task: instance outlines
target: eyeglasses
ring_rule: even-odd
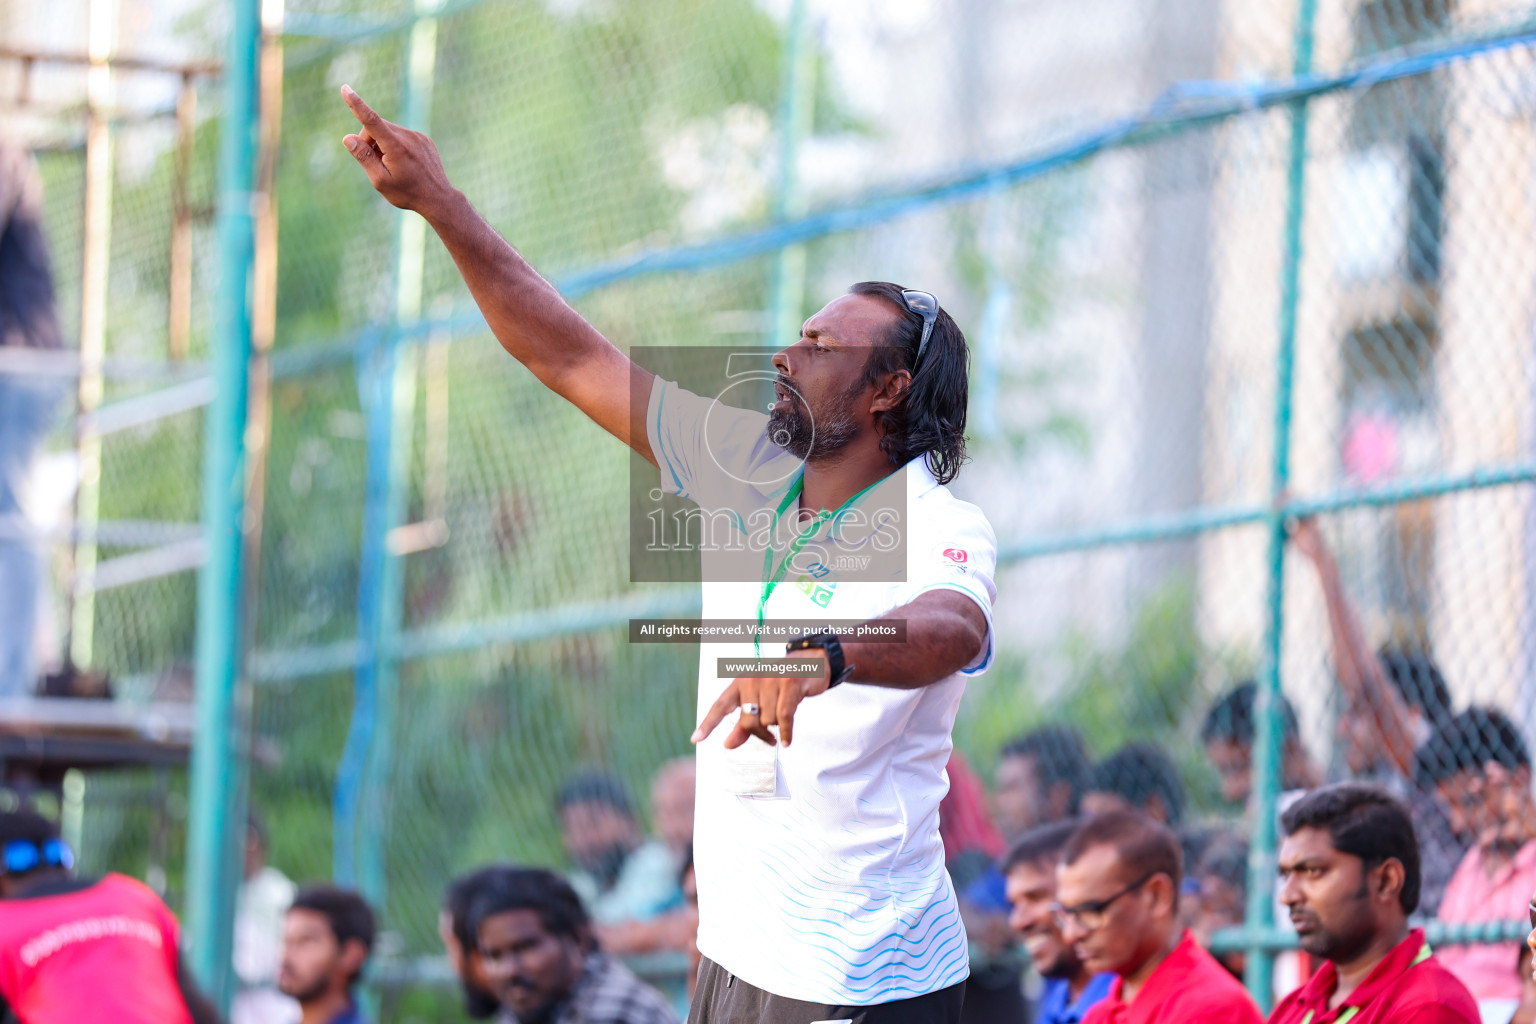
[[[71,850],[62,840],[54,838],[39,844],[30,840],[12,840],[0,847],[0,856],[3,860],[3,874],[24,874],[43,866],[70,868],[74,867],[74,858]]]
[[[918,351],[912,365],[914,373],[920,363],[929,340],[940,309],[938,299],[931,293],[926,291],[907,289],[902,291],[902,296],[909,310],[923,317],[923,326]]]
[[[1118,900],[1143,886],[1158,873],[1154,871],[1143,876],[1105,899],[1094,901],[1087,901],[1070,907],[1054,902],[1050,908],[1057,921],[1058,927],[1064,927],[1069,920],[1076,921],[1079,926],[1088,931],[1095,931],[1103,927],[1107,921],[1107,912],[1109,907]]]

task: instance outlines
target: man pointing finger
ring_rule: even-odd
[[[955,1022],[968,969],[966,940],[937,828],[953,725],[967,678],[991,663],[996,537],[982,512],[948,490],[965,459],[968,353],[963,333],[931,292],[865,281],[816,312],[772,359],[774,402],[766,412],[725,406],[654,375],[631,361],[587,322],[452,188],[430,138],[386,122],[348,88],[342,93],[361,127],[344,141],[375,187],[393,205],[420,213],[440,236],[500,344],[548,386],[659,469],[662,489],[736,522],[763,522],[752,579],[714,571],[726,554],[703,548],[703,607],[712,619],[881,624],[861,636],[812,630],[792,639],[784,656],[817,659],[807,673],[719,678],[719,664],[762,657],[764,644],[700,644],[695,860],[703,960],[690,1017],[696,1022],[772,1021]],[[889,511],[899,520],[899,553],[857,573],[881,544],[860,525],[881,524]]]

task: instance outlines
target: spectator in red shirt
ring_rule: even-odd
[[[1309,981],[1284,999],[1268,1020],[1273,1024],[1477,1024],[1480,1012],[1468,989],[1433,956],[1421,929],[1409,928],[1408,917],[1417,909],[1422,884],[1419,850],[1410,816],[1405,807],[1379,787],[1357,783],[1340,783],[1315,790],[1289,808],[1280,818],[1285,837],[1279,856],[1280,900],[1289,910],[1302,950],[1325,961]]]
[[[157,895],[137,880],[113,873],[95,881],[72,877],[73,857],[54,824],[34,812],[22,811],[0,815],[0,1021],[12,1015],[25,1024],[217,1024],[218,1014],[198,994],[179,960],[177,921]]]
[[[1261,1017],[1245,989],[1182,927],[1179,906],[1183,854],[1174,832],[1138,813],[1115,812],[1090,819],[1068,841],[1057,869],[1057,912],[1063,939],[1073,944],[1089,972],[1113,971],[1117,976],[1106,999],[1090,1011],[1083,1024],[1145,1024],[1189,1021],[1204,1024],[1259,1024]]]
[[[1435,786],[1448,806],[1453,827],[1474,839],[1472,845],[1448,882],[1437,918],[1445,923],[1475,923],[1507,920],[1520,914],[1536,884],[1536,801],[1532,795],[1532,763],[1524,738],[1510,718],[1491,708],[1471,707],[1437,730],[1417,755],[1420,777]],[[1444,947],[1439,954],[1444,966],[1464,982],[1478,1001],[1516,1002],[1521,998],[1521,983],[1509,969],[1508,947],[1485,944]]]

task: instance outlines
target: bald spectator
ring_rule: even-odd
[[[1319,970],[1275,1009],[1268,1024],[1389,1024],[1478,1024],[1479,1010],[1469,991],[1434,956],[1421,929],[1410,928],[1408,918],[1418,907],[1421,879],[1417,841],[1407,809],[1381,788],[1357,783],[1340,783],[1310,793],[1284,812],[1281,822],[1285,838],[1279,854],[1280,900],[1287,908],[1302,949],[1323,962]]]
[[[1245,989],[1182,927],[1179,906],[1183,860],[1178,839],[1170,829],[1138,813],[1116,812],[1090,819],[1069,839],[1057,868],[1057,914],[1063,938],[1074,945],[1088,971],[1113,971],[1117,976],[1106,999],[1089,1011],[1084,1024],[1149,1024],[1156,1021],[1196,1021],[1214,1024],[1257,1024],[1262,1019]]]
[[[651,794],[653,824],[656,836],[673,853],[679,872],[692,846],[694,830],[694,810],[696,790],[696,759],[690,755],[665,762],[652,781]]]
[[[42,560],[39,545],[25,510],[37,452],[51,421],[61,390],[55,380],[6,372],[0,367],[0,581],[0,624],[0,698],[32,694],[36,683],[37,614],[42,594]],[[50,262],[42,225],[42,185],[34,159],[25,151],[0,143],[0,356],[19,349],[55,350],[62,347]]]
[[[1115,811],[1138,811],[1163,824],[1176,828],[1182,823],[1185,798],[1184,785],[1177,768],[1162,749],[1153,743],[1141,742],[1126,745],[1097,764],[1091,771],[1081,805],[1084,815],[1095,815]]]

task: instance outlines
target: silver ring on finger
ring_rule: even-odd
[[[754,716],[759,716],[761,712],[759,704],[747,702],[740,705],[740,709],[743,714]]]

